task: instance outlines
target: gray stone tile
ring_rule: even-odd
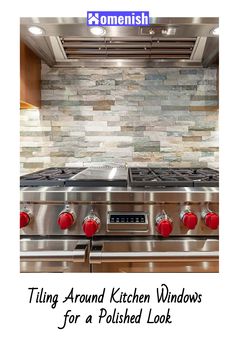
[[[40,110],[21,110],[21,167],[23,172],[54,165],[76,165],[104,163],[115,162],[154,166],[157,162],[164,166],[212,166],[218,163],[218,113],[207,111],[189,111],[189,107],[196,106],[215,106],[218,102],[216,87],[216,69],[192,68],[104,68],[100,69],[92,68],[50,68],[42,64],[42,106]]]
[[[145,80],[158,80],[163,81],[167,79],[167,75],[165,74],[160,74],[156,73],[158,74],[146,74],[145,76]]]
[[[188,111],[189,109],[189,107],[188,106],[174,105],[161,105],[161,110],[164,111]]]

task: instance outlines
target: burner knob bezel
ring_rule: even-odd
[[[206,226],[212,230],[217,230],[219,226],[219,215],[215,212],[211,211],[213,210],[207,209],[202,211],[202,217]],[[212,224],[212,220],[211,222],[212,217],[217,217],[217,221],[216,225]]]
[[[184,209],[180,214],[180,218],[184,226],[189,230],[194,230],[197,226],[198,222],[198,218],[196,214],[191,210],[189,209]],[[191,223],[190,221],[191,219],[189,218],[192,218],[192,219]],[[196,220],[193,222],[193,221],[193,219]]]
[[[66,207],[59,215],[57,220],[57,224],[58,224],[61,230],[65,230],[69,229],[74,225],[76,220],[76,216],[75,212],[71,209]],[[61,225],[61,219],[65,217],[67,217],[67,220],[65,220],[66,224],[65,226]]]
[[[165,214],[161,214],[157,216],[156,217],[155,222],[155,226],[156,232],[160,235],[165,238],[169,237],[173,230],[173,223],[172,219]],[[167,232],[163,232],[162,227],[164,224],[165,223],[169,226],[169,230]]]
[[[99,230],[100,229],[101,221],[99,217],[94,214],[89,214],[91,215],[88,215],[84,218],[82,226],[83,230],[84,234],[85,232],[86,237],[90,238],[94,236]]]
[[[30,211],[28,209],[24,209],[20,211],[20,229],[21,229],[27,226],[31,223],[32,219],[32,215]],[[25,221],[23,221],[22,217],[25,218]]]

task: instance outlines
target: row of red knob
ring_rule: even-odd
[[[98,231],[100,224],[100,220],[96,215],[92,214],[90,215],[89,215],[84,219],[82,227],[84,232],[87,237],[91,237]],[[60,213],[58,220],[58,224],[62,230],[68,229],[74,224],[75,220],[73,213],[67,211]]]
[[[100,223],[100,219],[93,215],[85,218],[82,226],[84,232],[87,237],[91,237],[98,231]],[[74,224],[75,220],[75,218],[72,212],[65,211],[60,214],[58,218],[57,222],[59,226],[62,230],[68,229]],[[26,226],[30,223],[31,217],[29,213],[25,211],[21,211],[20,214],[20,228],[22,228]]]
[[[206,211],[208,212],[204,212],[202,216],[207,227],[214,230],[218,228],[219,224],[219,215],[214,212],[210,211]],[[189,211],[184,213],[182,219],[183,224],[189,229],[194,229],[196,226],[198,222],[198,219],[195,213]]]
[[[157,218],[156,221],[156,231],[164,237],[168,237],[171,233],[173,229],[173,223],[172,221],[167,215],[163,214],[163,215]],[[181,219],[184,225],[187,229],[191,230],[195,229],[196,226],[198,222],[198,219],[196,214],[190,211],[188,211],[183,213],[182,212]],[[207,227],[213,230],[217,229],[219,225],[219,215],[214,212],[210,211],[209,211],[203,214],[203,216],[204,222]]]
[[[160,214],[156,219],[156,231],[164,237],[168,237],[171,233],[173,229],[173,223],[171,219],[165,214]],[[94,215],[85,218],[82,225],[84,233],[87,237],[91,237],[98,231],[100,224],[100,219]],[[58,224],[62,230],[68,229],[75,223],[75,218],[72,212],[65,211],[60,214],[58,220]],[[181,214],[181,220],[188,230],[194,230],[198,222],[197,215],[190,211],[186,211]],[[219,215],[211,211],[209,211],[203,214],[203,218],[206,226],[213,230],[217,229],[219,224]],[[30,214],[23,210],[20,214],[20,227],[22,228],[26,226],[30,223]]]

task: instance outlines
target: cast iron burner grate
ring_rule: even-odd
[[[154,187],[218,187],[219,183],[219,172],[215,170],[208,168],[147,168],[129,168],[129,172],[130,184],[131,187],[141,187],[145,188],[150,187],[156,188]]]
[[[25,175],[20,178],[20,186],[23,187],[46,186],[63,186],[65,185],[65,181],[71,178],[75,175],[84,170],[85,168],[64,167],[66,168],[56,167],[58,168],[50,168],[38,171],[37,172]]]

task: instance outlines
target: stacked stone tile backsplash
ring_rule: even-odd
[[[42,106],[40,110],[21,110],[21,173],[27,173],[38,169],[54,166],[94,166],[104,164],[122,164],[148,166],[173,166],[178,167],[187,166],[218,167],[218,105],[216,69],[212,68],[179,69],[175,68],[106,68],[102,69],[82,68],[50,68],[43,63],[42,68]]]

